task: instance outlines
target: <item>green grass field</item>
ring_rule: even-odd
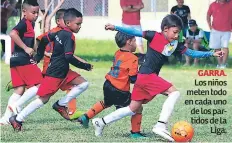
[[[47,104],[36,112],[29,116],[23,125],[23,132],[14,132],[11,126],[1,126],[1,142],[160,142],[165,140],[153,134],[151,130],[156,121],[158,120],[162,105],[166,98],[165,96],[159,95],[151,102],[145,105],[144,105],[142,125],[142,130],[149,138],[136,140],[129,138],[130,124],[130,118],[128,117],[106,127],[103,136],[99,138],[94,136],[94,130],[92,125],[87,129],[82,128],[78,123],[69,122],[65,120],[57,113],[51,107],[53,103],[66,94],[60,90],[57,94],[55,94]],[[216,115],[216,118],[220,116],[227,119],[227,124],[221,125],[216,125],[219,127],[223,127],[227,130],[226,134],[219,135],[211,134],[210,131],[210,127],[214,127],[214,125],[206,125],[194,124],[193,126],[195,130],[195,135],[192,141],[197,142],[228,142],[232,141],[232,134],[230,129],[232,128],[232,114],[231,110],[232,106],[232,95],[231,97],[232,90],[231,86],[232,80],[232,69],[226,69],[225,73],[229,76],[225,77],[199,77],[197,74],[198,69],[214,69],[214,66],[210,67],[183,67],[179,64],[175,65],[165,65],[161,71],[161,76],[174,84],[176,88],[180,90],[182,96],[175,108],[175,112],[170,120],[169,127],[170,131],[172,126],[176,121],[184,120],[191,122],[191,117],[211,118],[212,115],[191,115],[189,111],[193,108],[223,108],[228,111],[223,115]],[[113,41],[95,41],[77,40],[76,54],[81,57],[90,61],[94,66],[94,71],[89,72],[73,68],[72,69],[78,72],[87,79],[90,83],[89,89],[80,96],[77,101],[78,109],[85,111],[92,106],[95,102],[103,99],[103,95],[102,86],[104,82],[104,77],[110,68],[113,55],[117,48]],[[228,83],[227,87],[213,87],[214,89],[218,89],[222,88],[227,90],[227,96],[207,96],[210,99],[223,99],[227,100],[227,105],[215,107],[214,105],[204,106],[185,105],[183,101],[190,99],[205,99],[206,96],[187,96],[186,93],[187,89],[198,89],[199,87],[194,87],[194,79],[201,80],[217,79],[222,80],[226,80]],[[1,116],[5,110],[9,96],[12,94],[12,91],[8,92],[4,92],[4,87],[10,79],[9,66],[2,63],[1,66],[2,70],[1,75]],[[100,113],[97,117],[102,117],[116,109],[113,107]],[[199,88],[203,89],[205,88],[201,87]]]

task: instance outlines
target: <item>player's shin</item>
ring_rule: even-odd
[[[161,111],[159,120],[162,124],[163,121],[163,123],[167,123],[174,109],[174,107],[180,96],[180,92],[179,91],[175,91],[169,94],[167,99],[165,101],[162,107],[162,111]]]
[[[103,119],[105,122],[105,124],[109,124],[113,122],[117,122],[116,121],[121,119],[122,118],[126,117],[127,116],[131,116],[135,114],[134,111],[133,113],[129,106],[126,107],[122,108],[121,108],[105,116]]]
[[[25,120],[26,118],[27,117],[34,112],[39,108],[43,106],[44,105],[46,101],[43,101],[39,98],[37,98],[24,108],[17,116],[16,120],[21,122]]]
[[[18,100],[14,103],[10,105],[12,108],[17,108],[18,112],[20,112],[23,105],[34,97],[35,97],[38,90],[38,87],[34,86],[26,90],[19,100]]]
[[[132,129],[131,130],[133,133],[140,132],[141,126],[142,117],[142,113],[137,113],[131,117],[131,127]]]
[[[61,106],[65,106],[73,99],[77,97],[88,88],[89,83],[87,82],[85,82],[78,85],[73,87],[68,94],[59,100],[58,104]]]
[[[13,112],[9,109],[9,105],[15,102],[20,99],[21,95],[14,93],[13,93],[10,98],[9,98],[7,107],[3,117],[7,120],[9,120],[10,117],[13,116]]]

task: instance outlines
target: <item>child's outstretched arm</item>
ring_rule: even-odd
[[[73,55],[76,59],[84,63],[88,63],[88,62],[81,58],[75,55]]]
[[[224,51],[211,52],[213,51],[206,52],[200,51],[192,50],[188,48],[187,48],[184,53],[184,54],[193,58],[204,58],[213,56],[218,57],[222,57],[224,53],[222,52]]]
[[[143,31],[139,31],[139,30],[133,28],[127,27],[116,26],[111,24],[106,24],[105,27],[106,30],[110,30],[115,31],[113,30],[119,31],[123,33],[125,33],[129,35],[140,37],[143,37]]]
[[[72,36],[72,38],[65,39],[67,40],[64,42],[65,53],[65,57],[68,62],[74,66],[78,68],[83,69],[89,71],[91,71],[93,67],[91,64],[83,62],[82,59],[76,56],[74,56],[74,52],[75,48],[74,43],[75,45],[74,39],[75,41],[75,37]]]

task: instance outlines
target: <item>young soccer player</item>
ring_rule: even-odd
[[[45,49],[44,58],[43,57],[44,60],[42,72],[43,77],[45,76],[48,66],[50,62],[50,59],[51,57],[54,44],[53,42],[50,42],[46,47]],[[53,33],[62,30],[63,26],[64,28],[65,26],[63,18],[65,11],[65,9],[59,9],[56,13],[55,18],[57,26],[48,32]],[[69,113],[71,118],[75,117],[79,117],[82,113],[81,111],[77,111],[76,108],[76,99],[74,99],[70,101],[68,105],[69,109]],[[6,88],[7,93],[9,91],[14,88],[13,87],[11,80],[7,85]],[[42,37],[48,33],[45,33],[37,37],[37,43],[41,41]],[[16,106],[16,107],[10,107],[13,109],[18,108],[17,103],[12,106]],[[78,112],[75,112],[76,111]]]
[[[46,45],[44,56],[43,60],[44,59],[42,72],[43,78],[46,74],[46,72],[49,65],[53,50],[54,42],[51,42]],[[59,31],[63,29],[65,26],[64,19],[63,21],[64,14],[66,10],[64,9],[59,9],[56,13],[55,18],[57,26],[49,31],[49,33],[54,33]],[[77,117],[79,117],[80,116],[82,112],[76,110],[76,99],[72,99],[68,104],[68,108],[70,116],[70,118]],[[37,37],[37,42],[39,43],[41,40],[48,32]],[[82,62],[88,63],[86,61],[82,60]],[[76,59],[78,57],[74,55]],[[69,90],[66,91],[69,92]]]
[[[94,104],[92,108],[90,109],[83,115],[77,120],[86,128],[88,127],[89,119],[93,118],[95,116],[106,108],[110,107],[113,105],[118,109],[129,105],[131,101],[130,84],[135,82],[137,77],[138,65],[138,59],[133,53],[136,49],[136,43],[135,36],[131,36],[120,32],[118,32],[115,37],[116,44],[117,44],[120,49],[115,53],[114,58],[113,65],[111,68],[110,72],[105,76],[106,80],[103,87],[104,95],[104,101],[100,101]],[[140,128],[141,124],[142,116],[141,112],[137,112],[131,119],[132,130],[131,131],[131,137],[134,138],[144,137],[144,135],[140,133]]]
[[[183,26],[182,21],[178,16],[174,15],[168,15],[162,20],[161,27],[162,31],[161,33],[153,31],[138,31],[130,28],[126,28],[107,24],[105,28],[108,30],[115,30],[126,33],[131,35],[138,36],[145,38],[148,42],[149,46],[145,57],[145,61],[140,67],[136,82],[133,89],[131,97],[132,100],[129,106],[121,108],[102,118],[98,118],[91,120],[95,128],[95,135],[101,135],[105,126],[122,118],[127,116],[131,116],[137,113],[141,106],[146,103],[153,99],[157,94],[167,95],[168,97],[164,103],[162,109],[159,120],[155,126],[154,126],[152,131],[157,134],[170,141],[174,141],[167,129],[167,124],[172,113],[175,105],[178,100],[180,96],[180,92],[169,82],[160,77],[159,74],[160,70],[164,63],[166,57],[169,56],[176,50],[182,53],[195,58],[214,56],[219,56],[223,53],[219,52],[206,52],[196,51],[189,49],[183,45],[178,45],[178,35]]]
[[[27,106],[17,115],[10,118],[10,122],[12,126],[15,130],[21,131],[22,122],[26,117],[34,112],[48,102],[50,97],[56,93],[59,89],[64,90],[71,89],[69,93],[64,97],[59,100],[53,104],[53,109],[57,111],[63,117],[69,121],[69,116],[66,105],[71,100],[75,98],[87,89],[88,83],[84,78],[77,73],[69,69],[69,63],[76,67],[84,69],[89,71],[93,68],[91,64],[81,62],[73,56],[75,49],[75,38],[72,32],[77,33],[81,27],[82,21],[82,14],[74,8],[71,8],[66,11],[64,15],[64,19],[66,26],[64,29],[55,33],[49,33],[43,37],[39,44],[37,51],[37,55],[34,56],[35,61],[39,62],[44,55],[45,47],[49,42],[54,41],[54,46],[53,53],[51,57],[50,64],[47,70],[46,75],[42,81],[37,94],[40,97],[33,101]]]
[[[37,2],[33,1],[25,0],[22,6],[23,14],[24,18],[16,25],[10,33],[10,35],[15,44],[14,45],[14,50],[12,54],[12,56],[10,60],[10,66],[11,78],[14,89],[14,92],[10,98],[9,98],[7,107],[3,117],[1,118],[0,123],[2,125],[10,124],[9,123],[9,119],[13,114],[12,110],[10,106],[11,105],[15,103],[17,101],[19,107],[20,107],[26,102],[36,95],[36,93],[38,90],[38,86],[42,79],[42,75],[40,69],[35,65],[30,62],[32,54],[33,54],[34,50],[32,49],[34,45],[34,39],[35,35],[34,30],[34,23],[36,20],[38,16],[39,6]],[[28,88],[25,92],[25,87]]]

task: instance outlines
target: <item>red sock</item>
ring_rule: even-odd
[[[130,131],[135,132],[140,132],[141,128],[142,114],[141,113],[137,113],[131,117],[131,124],[132,130]]]
[[[103,101],[100,101],[96,103],[92,106],[92,108],[87,111],[86,114],[90,120],[92,118],[95,116],[106,108]]]

